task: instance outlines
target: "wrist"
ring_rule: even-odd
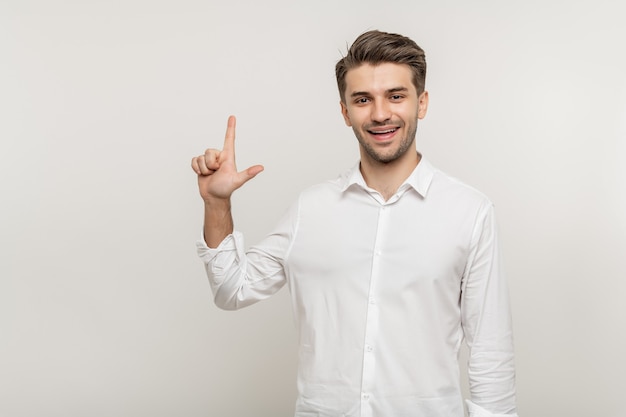
[[[230,197],[224,198],[217,197],[211,196],[203,197],[204,204],[206,209],[223,209],[230,210],[231,206],[231,202]]]

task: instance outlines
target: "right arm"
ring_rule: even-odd
[[[198,177],[198,185],[200,194],[204,202],[204,238],[207,245],[211,248],[216,248],[227,236],[233,232],[233,221],[231,211],[231,197],[232,193],[263,170],[263,166],[259,165],[252,166],[240,172],[236,169],[234,147],[236,120],[234,116],[229,116],[223,149],[221,151],[216,149],[207,149],[204,154],[193,158],[191,164],[192,168]]]
[[[200,239],[197,244],[199,256],[204,262],[216,305],[221,308],[229,310],[239,309],[268,297],[280,289],[286,283],[281,261],[290,240],[291,229],[289,220],[270,235],[259,248],[246,253],[242,234],[233,231],[233,221],[231,213],[231,196],[234,191],[263,170],[262,165],[256,165],[238,173],[235,163],[234,141],[235,137],[235,119],[232,115],[228,120],[223,150],[207,149],[204,154],[193,158],[191,165],[198,178],[199,191],[204,203],[204,242]]]

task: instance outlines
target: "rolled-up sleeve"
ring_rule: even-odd
[[[295,232],[297,215],[297,205],[295,205],[283,217],[274,230],[270,233],[257,245],[245,251],[244,235],[236,231],[229,235],[214,249],[207,246],[202,237],[196,243],[198,255],[205,265],[206,272],[214,297],[214,301],[217,306],[226,310],[237,310],[269,297],[282,288],[286,282],[284,263]]]
[[[508,289],[501,270],[495,215],[493,205],[489,204],[482,209],[477,218],[468,260],[462,282],[462,297],[461,302],[463,331],[469,350],[468,372],[470,385],[471,400],[467,402],[470,417],[491,417],[516,416],[514,349]]]
[[[506,413],[508,414],[494,413],[490,412],[468,400],[467,401],[468,413],[470,417],[517,417],[517,413]]]

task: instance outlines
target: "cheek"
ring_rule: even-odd
[[[421,118],[422,118],[422,109],[418,106],[416,106],[406,112],[407,120],[416,121]]]

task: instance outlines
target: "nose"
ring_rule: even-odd
[[[371,117],[373,122],[382,123],[388,121],[391,117],[391,113],[389,103],[385,100],[376,100],[373,104]]]

